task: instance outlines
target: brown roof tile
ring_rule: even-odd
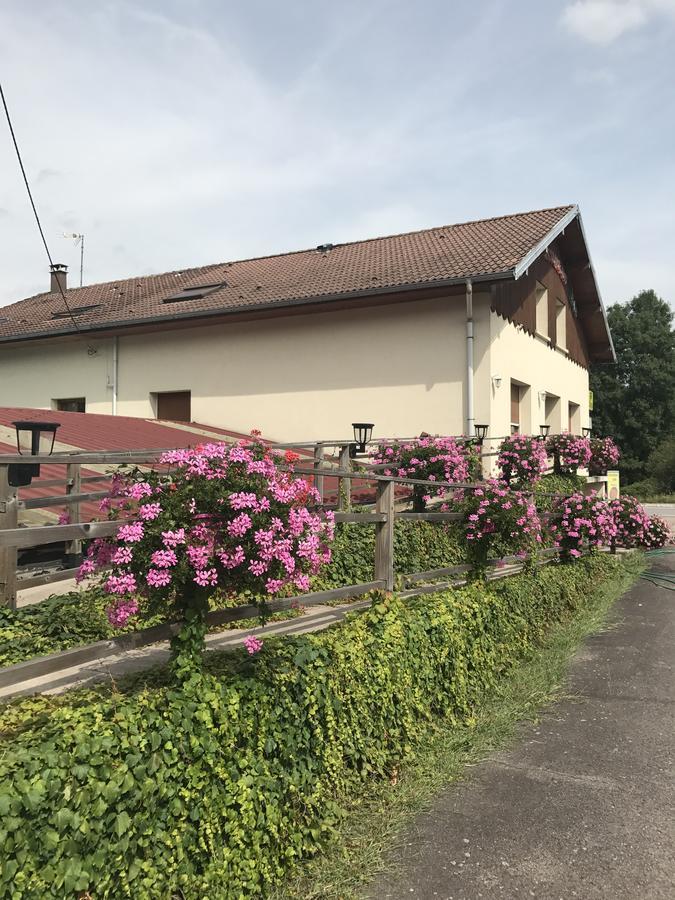
[[[71,309],[94,306],[77,314],[77,323],[88,330],[144,320],[170,320],[179,315],[214,314],[324,297],[412,285],[430,285],[447,280],[503,274],[512,270],[575,206],[565,206],[337,245],[326,252],[314,249],[67,289],[66,296]],[[0,341],[75,331],[72,321],[67,315],[60,293],[43,293],[0,309]],[[200,299],[191,299],[175,303],[163,303],[165,299],[187,287],[224,282],[224,286]]]

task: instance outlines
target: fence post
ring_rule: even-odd
[[[322,467],[324,456],[324,446],[318,442],[314,447],[314,468],[318,470]],[[314,484],[320,495],[320,503],[323,504],[324,500],[324,476],[316,474],[314,476]]]
[[[66,469],[66,477],[67,481],[66,490],[66,494],[77,494],[81,493],[81,467],[79,463],[68,463]],[[82,552],[82,539],[74,539],[67,542],[65,548],[66,556],[64,562],[70,566],[75,565],[79,562]],[[80,523],[80,505],[79,501],[66,502],[66,506],[69,516],[70,523]]]
[[[394,587],[394,481],[378,481],[376,492],[376,512],[386,514],[386,522],[376,523],[375,564],[375,580],[384,580],[386,591],[393,591]]]
[[[348,510],[351,506],[351,479],[338,477],[338,510]],[[345,471],[352,471],[352,461],[349,453],[350,449],[350,445],[345,445],[340,448],[339,463],[339,469]]]
[[[17,547],[0,547],[0,605],[8,606],[12,610],[16,609],[16,583]],[[17,528],[18,522],[18,507],[17,488],[9,486],[8,477],[9,466],[0,464],[0,530]]]

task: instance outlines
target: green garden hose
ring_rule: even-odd
[[[675,574],[648,571],[641,574],[640,577],[656,586],[669,590],[675,590]],[[647,558],[651,558],[673,554],[675,553],[675,548],[662,548],[644,552]]]

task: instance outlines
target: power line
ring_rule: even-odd
[[[40,234],[50,265],[50,270],[53,271],[54,265],[31,191],[12,123],[1,82],[0,84],[0,94],[10,132],[23,178],[30,202]],[[67,311],[78,334],[81,330],[71,310],[67,300],[59,276],[55,279]]]

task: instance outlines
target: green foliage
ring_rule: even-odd
[[[621,470],[627,483],[645,478],[651,474],[647,462],[649,456],[668,435],[675,417],[675,333],[673,329],[673,313],[668,304],[649,289],[642,292],[626,304],[616,304],[608,309],[608,319],[617,355],[617,365],[594,366],[591,371],[591,387],[594,393],[593,427],[597,433],[614,437],[622,452]]]
[[[0,898],[63,898],[87,891],[100,898],[211,897],[234,898],[261,897],[297,861],[320,850],[342,812],[335,799],[365,780],[386,777],[411,755],[437,717],[472,722],[476,705],[506,670],[535,646],[551,623],[569,617],[587,598],[588,586],[611,578],[620,564],[614,557],[595,556],[574,565],[551,565],[532,574],[406,601],[384,594],[367,612],[353,616],[339,626],[314,635],[268,640],[261,655],[248,659],[243,652],[209,655],[204,671],[178,686],[163,673],[127,692],[84,691],[57,698],[29,699],[8,708],[0,724],[8,749],[0,765]]]
[[[74,646],[107,639],[119,633],[119,629],[113,629],[104,613],[108,601],[101,589],[96,588],[85,592],[51,597],[40,603],[13,611],[5,607],[0,607],[0,666],[6,666],[32,657],[56,652]]]
[[[463,529],[459,523],[444,524],[396,519],[394,534],[394,550],[395,570],[397,574],[411,573],[456,565],[464,561],[466,544],[463,535]],[[359,525],[352,523],[341,523],[336,526],[332,546],[332,561],[313,581],[313,590],[324,590],[351,584],[373,581],[374,575],[375,527],[370,525]]]
[[[656,484],[657,488],[656,493],[670,493],[675,492],[675,434],[671,434],[665,440],[660,443],[650,455],[648,460],[647,469],[649,476]]]
[[[556,474],[552,473],[543,476],[534,486],[534,500],[539,511],[550,511],[555,504],[555,495],[562,495],[567,496],[582,490],[586,479],[576,474]]]

